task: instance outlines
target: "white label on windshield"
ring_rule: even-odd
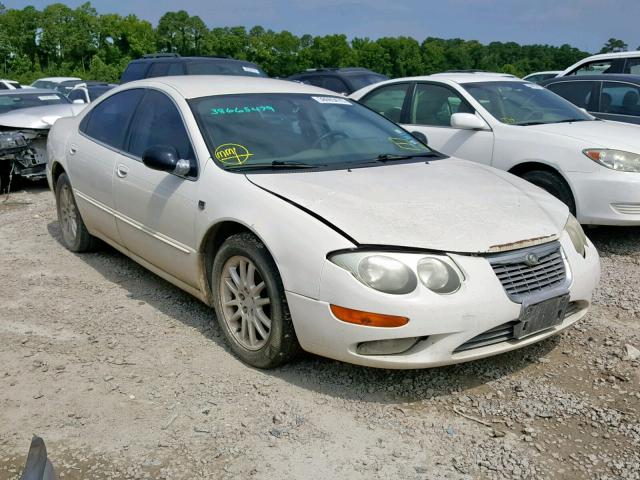
[[[346,100],[346,99],[334,97],[319,97],[313,96],[312,98],[319,103],[326,104],[335,104],[348,105],[352,105],[352,103]]]
[[[529,88],[534,89],[538,89],[542,90],[545,88],[541,86],[536,84],[530,83],[525,83],[524,85]]]
[[[59,100],[59,97],[56,95],[44,95],[42,96],[38,96],[39,100],[44,101]]]
[[[256,68],[244,66],[242,66],[243,70],[246,72],[248,72],[256,74],[260,74],[260,71]]]

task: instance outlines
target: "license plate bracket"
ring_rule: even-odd
[[[514,339],[521,339],[555,326],[561,324],[564,319],[569,302],[569,295],[565,294],[540,302],[532,304],[523,303],[519,322],[514,327]]]

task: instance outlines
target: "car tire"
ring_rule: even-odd
[[[57,213],[62,236],[62,242],[65,247],[71,251],[79,253],[95,250],[99,243],[98,239],[89,233],[82,219],[76,203],[70,181],[66,173],[62,173],[57,179],[55,187],[55,193]]]
[[[576,214],[576,207],[573,195],[569,186],[561,176],[555,173],[543,170],[533,170],[525,173],[521,175],[522,178],[543,189],[564,203],[569,207],[570,212],[574,215]]]
[[[229,237],[217,251],[212,265],[211,282],[214,307],[218,323],[232,351],[244,362],[254,367],[266,369],[274,368],[286,363],[296,356],[300,350],[288,307],[283,286],[276,264],[262,242],[250,233],[241,233]]]

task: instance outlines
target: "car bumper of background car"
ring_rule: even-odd
[[[305,350],[327,357],[351,363],[374,367],[403,369],[433,367],[464,362],[494,355],[526,346],[558,333],[584,316],[590,304],[591,294],[599,279],[599,257],[591,243],[585,259],[577,254],[567,236],[563,234],[561,243],[571,270],[571,283],[569,287],[571,307],[561,324],[519,340],[509,339],[509,330],[521,315],[521,305],[510,300],[486,258],[460,255],[450,255],[466,276],[460,291],[450,295],[436,295],[420,285],[412,294],[395,296],[378,293],[361,284],[346,271],[327,261],[323,274],[320,301],[287,291],[287,298],[298,339]],[[410,321],[402,327],[384,328],[355,325],[338,320],[331,312],[331,304],[364,311],[408,317]],[[391,354],[363,354],[363,345],[388,345],[393,349],[397,344],[401,350],[405,344],[409,349]],[[484,337],[492,337],[494,343],[483,345]],[[494,341],[501,334],[504,341]]]
[[[605,225],[640,225],[640,173],[622,172],[611,170],[603,167],[594,173],[571,173],[569,177],[576,200],[578,219],[582,224]]]

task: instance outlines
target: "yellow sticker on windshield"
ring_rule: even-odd
[[[417,151],[423,151],[424,147],[421,147],[417,141],[413,139],[393,137],[389,137],[389,140],[397,147],[404,150]]]
[[[241,165],[245,163],[252,155],[245,146],[237,144],[228,143],[220,145],[215,149],[214,155],[217,160],[224,164],[234,164]]]

